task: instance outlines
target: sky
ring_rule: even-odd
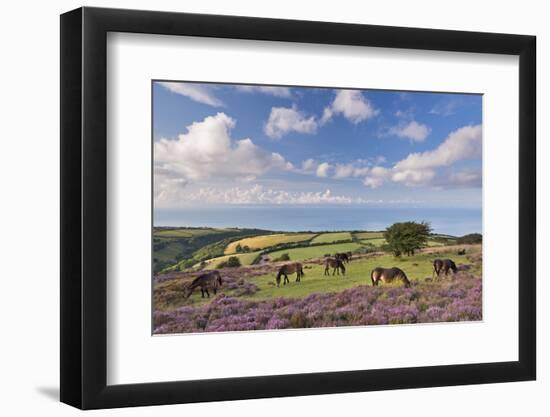
[[[481,208],[482,139],[482,95],[360,89],[356,90],[304,87],[276,87],[252,85],[195,83],[170,81],[153,81],[154,208],[174,208],[237,205],[375,205],[379,207]]]

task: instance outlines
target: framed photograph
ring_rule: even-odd
[[[83,409],[197,402],[532,380],[536,378],[536,278],[535,37],[530,36],[240,17],[93,8],[81,8],[61,15],[61,401]]]

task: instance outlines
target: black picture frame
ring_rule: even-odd
[[[337,393],[534,380],[536,376],[536,61],[536,38],[532,36],[287,20],[84,7],[61,15],[61,312],[61,401],[82,409],[89,409]],[[107,180],[106,41],[108,32],[120,32],[328,44],[517,55],[519,59],[519,269],[519,361],[506,362],[264,376],[107,386],[107,273]]]

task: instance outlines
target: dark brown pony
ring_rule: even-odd
[[[379,282],[390,283],[397,279],[397,280],[401,280],[406,288],[410,287],[410,282],[405,273],[401,269],[396,267],[390,268],[384,268],[378,267],[373,269],[371,273],[371,278],[373,286],[378,286]]]
[[[330,257],[325,259],[325,268],[324,275],[329,275],[329,268],[332,267],[333,271],[332,275],[335,275],[336,271],[340,276],[340,270],[344,276],[345,274],[345,267],[341,259],[339,259],[335,257],[334,258]]]
[[[433,272],[432,277],[437,276],[437,278],[439,278],[441,273],[443,272],[447,277],[450,269],[453,273],[457,273],[457,268],[455,263],[452,260],[448,259],[435,259],[433,262],[433,268],[434,268]]]
[[[349,263],[349,257],[347,253],[336,253],[334,257],[339,260],[346,263]]]
[[[301,277],[305,275],[303,271],[302,263],[294,262],[296,263],[291,263],[281,266],[276,277],[277,288],[280,286],[281,276],[284,276],[283,285],[290,282],[287,275],[289,274],[296,273],[296,282],[301,282]]]
[[[204,298],[205,292],[209,299],[209,289],[213,291],[215,295],[217,293],[217,289],[221,286],[223,282],[220,273],[217,271],[211,271],[201,275],[196,278],[187,286],[185,298],[189,298],[195,289],[198,287],[200,288],[202,298]]]

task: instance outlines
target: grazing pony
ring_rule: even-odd
[[[326,258],[325,261],[325,268],[324,275],[329,275],[329,268],[332,267],[333,271],[332,275],[335,275],[336,271],[340,276],[340,270],[342,273],[342,275],[345,275],[345,267],[341,259],[335,257],[333,258]]]
[[[185,298],[189,298],[195,289],[198,287],[200,288],[202,298],[204,298],[204,294],[206,294],[209,299],[209,289],[213,291],[215,295],[217,293],[217,289],[221,286],[223,282],[220,273],[217,271],[211,271],[201,275],[196,278],[187,286]]]
[[[349,263],[349,257],[347,253],[336,253],[334,257],[339,260],[346,263]]]
[[[454,273],[456,273],[458,269],[457,269],[456,265],[452,260],[448,259],[435,259],[433,262],[433,268],[434,268],[432,276],[432,278],[436,275],[438,279],[439,278],[442,271],[446,276],[447,276],[450,269]]]
[[[378,286],[379,282],[390,283],[397,279],[397,280],[401,280],[406,288],[410,287],[411,284],[405,273],[399,268],[395,267],[389,268],[384,268],[378,267],[373,269],[371,273],[371,278],[373,286]]]
[[[284,276],[283,285],[286,285],[287,281],[289,284],[290,282],[287,275],[289,274],[296,273],[296,282],[301,282],[301,277],[305,275],[303,271],[302,263],[294,262],[296,263],[291,263],[281,266],[276,277],[277,288],[280,286],[281,276]]]
[[[463,249],[458,250],[457,254],[460,255],[465,255],[466,253],[466,249],[463,248]]]

